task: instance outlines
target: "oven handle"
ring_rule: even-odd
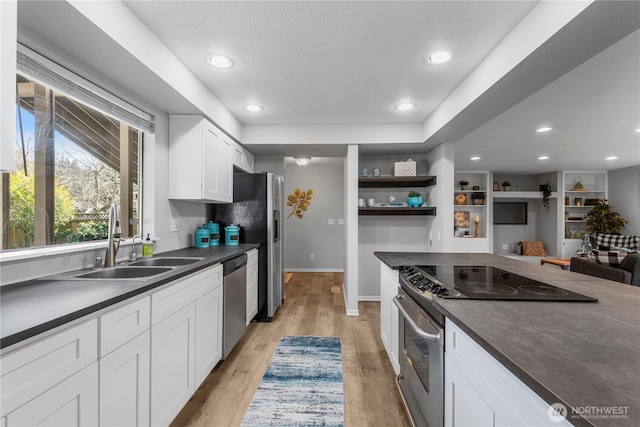
[[[404,307],[398,301],[404,297],[401,295],[397,295],[393,298],[393,302],[402,313],[404,317],[409,323],[416,334],[423,338],[427,340],[434,341],[439,341],[441,337],[441,333],[433,334],[426,332],[420,328],[417,324],[411,317]]]

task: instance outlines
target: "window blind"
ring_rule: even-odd
[[[17,59],[17,72],[39,83],[52,88],[107,115],[149,133],[155,133],[154,115],[149,114],[83,78],[23,45],[18,44]]]

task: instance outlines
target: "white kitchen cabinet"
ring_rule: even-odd
[[[100,404],[99,421],[101,426],[149,426],[150,386],[150,333],[147,329],[141,334],[114,350],[99,361],[99,372],[100,376],[99,391],[99,400]]]
[[[168,426],[193,394],[195,390],[194,378],[195,372],[194,356],[195,350],[195,304],[192,303],[184,307],[152,327],[151,336],[152,343],[151,348],[151,426]]]
[[[169,425],[174,418],[220,359],[222,351],[222,299],[223,269],[221,263],[204,270],[194,273],[151,295],[152,306],[151,349],[151,424],[155,426]]]
[[[399,362],[399,344],[398,337],[399,333],[398,314],[398,310],[393,301],[398,292],[399,276],[398,272],[393,270],[381,261],[380,266],[380,288],[381,302],[380,307],[381,311],[380,316],[380,329],[381,339],[392,365],[396,375],[400,373]]]
[[[530,425],[543,426],[566,426],[571,425],[566,419],[556,423],[549,416],[549,404],[534,392],[464,332],[454,323],[446,318],[445,355],[445,392],[444,403],[445,407],[444,422],[445,426],[467,426],[472,425],[495,426],[526,426]]]
[[[248,326],[258,312],[258,249],[254,249],[247,252],[246,287],[247,285],[246,308],[246,324]]]
[[[98,425],[98,367],[96,361],[88,366],[30,400],[6,415],[6,427],[23,426],[93,426]]]
[[[237,143],[233,141],[232,152],[232,161],[234,166],[246,172],[253,173],[254,171],[254,157],[252,153]]]
[[[170,116],[169,127],[169,198],[214,203],[232,203],[232,141],[220,129],[201,116],[186,115],[188,116]]]
[[[210,290],[218,286],[221,286],[223,282],[223,268],[222,264],[217,264],[213,266],[189,275],[176,281],[169,286],[151,295],[152,307],[152,325],[156,324],[186,305],[190,304]]]
[[[196,326],[195,349],[195,388],[199,386],[222,358],[223,320],[223,287],[220,285],[213,290],[196,300]]]
[[[74,374],[97,360],[98,337],[97,320],[93,320],[74,326],[2,356],[0,363],[2,376],[1,403],[2,416],[10,413],[53,387],[69,378]],[[97,380],[93,384],[97,396]],[[83,389],[77,393],[87,392]]]
[[[151,319],[150,310],[151,310],[150,297],[147,296],[113,310],[99,317],[100,339],[99,357],[103,357],[109,353],[150,328]]]

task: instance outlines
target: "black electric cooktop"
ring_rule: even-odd
[[[599,301],[593,298],[491,266],[474,266],[432,265],[430,266],[407,266],[400,269],[401,285],[406,285],[414,295],[431,299],[434,297],[447,298],[485,300],[547,301],[561,301],[594,302]]]

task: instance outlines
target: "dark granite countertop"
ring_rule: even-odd
[[[453,264],[460,265],[490,265],[599,299],[597,303],[436,299],[434,305],[449,319],[458,325],[487,351],[548,403],[560,402],[571,408],[594,408],[627,407],[627,418],[567,418],[574,425],[618,426],[625,425],[639,425],[640,419],[640,288],[551,267],[489,254],[375,252],[376,256],[391,268],[407,265]]]
[[[0,350],[27,339],[98,311],[107,307],[158,287],[176,279],[218,263],[225,261],[259,246],[259,244],[241,244],[234,246],[217,246],[203,249],[187,248],[158,254],[154,257],[196,257],[204,259],[193,264],[176,267],[172,271],[144,280],[65,280],[60,278],[69,274],[45,277],[0,287]]]

